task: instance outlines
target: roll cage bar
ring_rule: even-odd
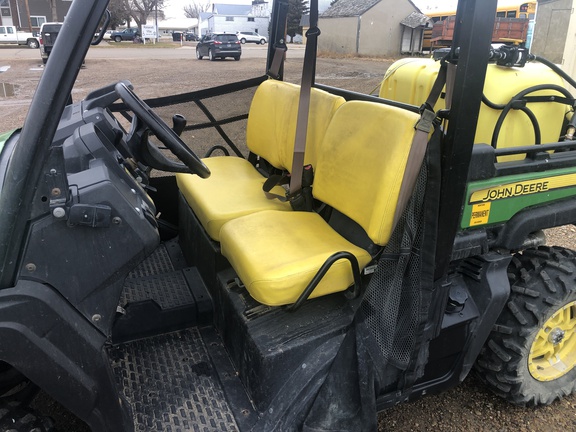
[[[58,124],[85,56],[108,5],[108,0],[95,0],[91,2],[73,2],[51,56],[57,59],[48,63],[34,95],[28,115],[10,159],[6,174],[5,186],[0,193],[0,289],[14,285],[18,275],[26,230],[31,214],[33,200],[43,167],[48,158],[52,141]],[[496,10],[497,0],[459,0],[453,47],[459,47],[458,67],[455,75],[450,118],[443,145],[442,188],[439,217],[442,223],[439,229],[436,253],[436,280],[445,273],[448,265],[461,213],[476,126],[476,121],[480,106],[490,47],[492,28]],[[267,70],[271,69],[276,51],[285,49],[285,34],[288,0],[274,0],[272,12],[271,35],[268,50]],[[284,67],[281,63],[276,78],[282,79]]]

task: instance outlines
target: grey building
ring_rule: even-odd
[[[557,64],[563,64],[565,61],[565,51],[567,47],[572,51],[574,47],[573,36],[569,38],[569,27],[573,18],[574,0],[539,0],[537,6],[537,13],[533,37],[530,49],[534,54],[540,55]]]
[[[55,0],[55,8],[56,16],[53,18],[50,2],[46,0],[0,0],[0,25],[13,25],[23,30],[34,31],[38,31],[42,23],[47,22],[56,21],[60,22],[63,21],[71,5],[72,0]]]
[[[319,39],[319,50],[336,53],[391,57],[396,56],[403,52],[412,53],[421,51],[424,28],[429,24],[428,18],[409,0],[340,0],[324,12],[319,19],[319,23],[322,33]]]
[[[573,11],[576,6],[576,0],[538,0],[537,5],[536,16],[533,39],[530,48],[531,53],[541,56],[559,65],[569,76],[576,77],[576,15]],[[576,92],[567,82],[566,85],[571,92]]]

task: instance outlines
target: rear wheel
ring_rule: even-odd
[[[263,39],[261,39],[260,42],[261,45],[263,45],[267,42]]]
[[[4,362],[0,362],[0,397],[7,394],[11,393],[15,389],[20,387],[29,381],[26,378],[10,365]]]
[[[235,61],[239,61],[240,60],[240,56],[235,56],[234,59]]]
[[[243,44],[245,44],[246,43],[246,39],[244,38],[243,38],[239,41]]]
[[[122,37],[121,36],[117,36],[113,39],[116,40],[114,41],[118,43],[122,41]]]
[[[215,61],[216,59],[216,58],[213,53],[213,51],[214,50],[210,49],[208,55],[210,61]]]
[[[39,42],[35,39],[29,39],[27,42],[27,46],[32,49],[36,49],[39,48]]]
[[[516,254],[509,268],[509,276],[511,284],[511,295],[478,359],[476,367],[482,380],[486,382],[495,393],[514,403],[521,405],[546,405],[576,391],[576,293],[574,282],[576,275],[576,254],[572,251],[557,247],[542,247],[537,249],[526,250],[523,254]]]
[[[4,398],[0,399],[0,430],[10,432],[55,432],[54,422],[51,418],[42,416],[29,407],[27,401],[21,401],[18,396],[11,398]]]
[[[38,392],[38,387],[28,380],[15,369],[6,363],[0,361],[0,431],[21,432],[54,432],[54,423],[50,418],[41,416],[32,409],[29,405]]]

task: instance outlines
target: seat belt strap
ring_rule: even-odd
[[[277,199],[282,202],[288,201],[288,197],[286,195],[282,196],[277,194],[270,191],[276,186],[282,186],[288,184],[289,180],[289,174],[277,174],[275,175],[270,175],[264,183],[262,188],[265,194],[268,199]]]
[[[400,190],[397,204],[393,220],[393,227],[395,227],[409,201],[414,189],[415,184],[425,156],[429,134],[433,127],[436,116],[434,111],[434,107],[446,83],[447,71],[447,63],[442,59],[440,70],[428,97],[426,101],[422,106],[420,110],[421,116],[415,127],[416,131],[414,135],[410,151],[408,157]]]
[[[320,30],[317,26],[318,20],[318,0],[310,0],[310,27],[306,34],[307,39],[306,43],[304,59],[297,120],[291,176],[290,181],[289,192],[292,196],[302,188],[302,178],[304,166],[306,142],[310,107],[311,88],[314,82],[315,66],[317,47],[317,39],[320,34]]]
[[[274,53],[270,68],[269,67],[268,75],[275,79],[280,79],[281,77],[280,70],[283,63],[284,58],[286,51],[287,53],[287,48],[285,44],[281,45],[274,46]]]

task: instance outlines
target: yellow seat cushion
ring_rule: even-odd
[[[180,191],[211,238],[219,242],[220,237],[220,229],[225,222],[251,213],[266,210],[276,210],[287,211],[291,210],[289,203],[283,203],[276,199],[268,199],[262,189],[265,178],[246,160],[238,157],[222,156],[202,159],[212,173],[208,179],[203,179],[195,175],[187,174],[176,174],[177,182]],[[282,187],[275,187],[272,192],[283,196],[285,192]]]
[[[413,140],[418,115],[395,107],[364,101],[349,101],[340,107],[334,115],[319,149],[313,195],[347,216],[362,227],[375,244],[386,245],[393,229],[393,220],[408,156]],[[221,252],[230,262],[252,297],[262,303],[273,306],[294,303],[330,256],[341,251],[351,252],[356,258],[362,270],[372,259],[367,251],[351,243],[331,228],[323,218],[316,213],[264,211],[239,218],[224,224],[220,232]],[[349,261],[341,259],[327,272],[310,297],[316,297],[344,290],[354,282]]]
[[[252,165],[245,160],[235,157],[216,157],[203,160],[212,172],[208,180],[185,174],[178,174],[177,178],[179,189],[211,238],[219,242],[219,229],[227,221],[247,214],[264,210],[291,210],[289,204],[267,198],[261,188],[265,180]],[[262,83],[256,91],[251,104],[247,125],[247,145],[252,152],[262,157],[278,169],[291,170],[300,91],[300,86],[270,79]],[[334,112],[345,102],[344,98],[316,89],[312,89],[310,107],[310,120],[308,125],[305,162],[315,164],[318,146],[323,137]],[[280,186],[271,191],[284,197],[285,192]]]
[[[262,211],[229,221],[220,229],[221,253],[228,259],[252,297],[263,304],[276,306],[294,303],[327,259],[336,252],[347,251],[356,256],[361,270],[371,261],[371,256],[367,251],[352,244],[338,234],[317,213],[297,212]],[[354,282],[349,260],[340,260],[333,265],[310,296],[311,298],[345,290]]]

